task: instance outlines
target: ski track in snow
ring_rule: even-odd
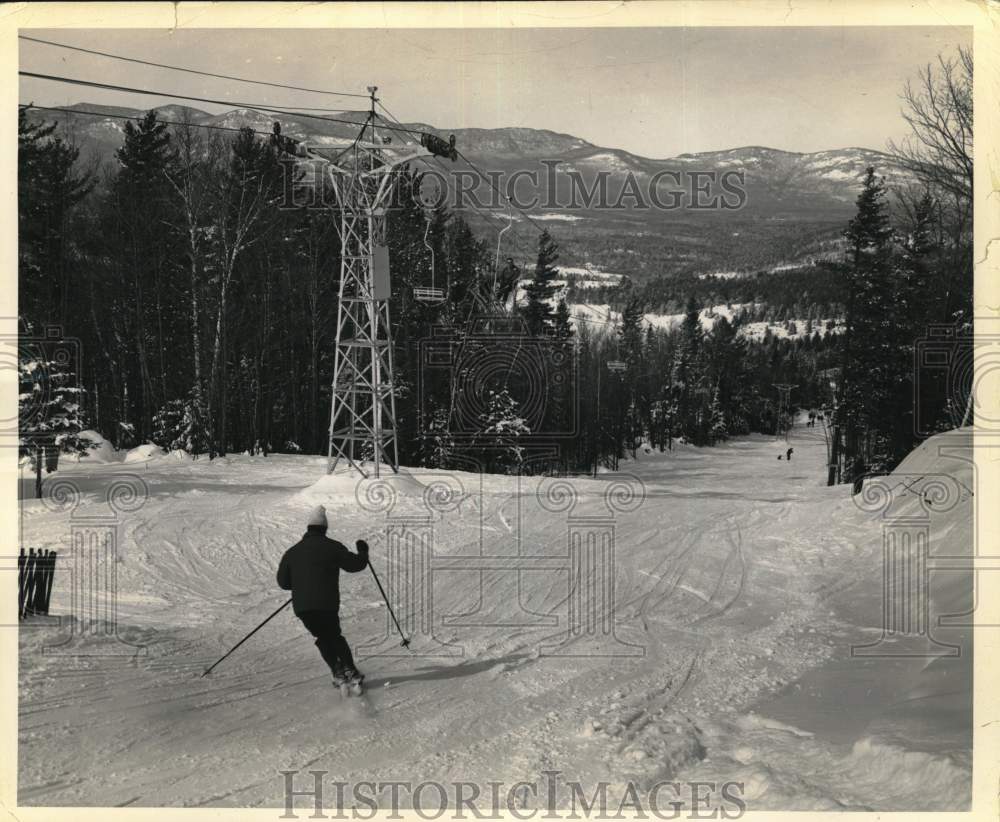
[[[881,779],[901,779],[904,756],[917,773],[899,789],[911,808],[962,807],[969,771],[959,751],[914,753],[863,735],[848,746],[751,711],[813,670],[820,671],[870,624],[849,624],[835,606],[843,597],[866,597],[879,610],[880,525],[851,503],[845,486],[825,488],[825,449],[821,430],[798,427],[793,433],[794,462],[776,461],[786,444],[757,436],[702,450],[681,446],[672,453],[643,455],[622,469],[642,478],[648,495],[640,510],[616,517],[618,637],[646,648],[644,657],[544,657],[537,648],[563,627],[568,584],[564,572],[448,571],[433,588],[443,614],[480,614],[479,622],[513,621],[514,625],[438,626],[438,637],[466,648],[460,658],[358,656],[369,685],[364,700],[340,700],[307,633],[287,609],[208,677],[200,673],[286,598],[273,579],[279,555],[299,536],[309,506],[300,493],[323,475],[321,460],[289,456],[127,465],[148,481],[151,499],[123,525],[118,574],[120,636],[146,648],[136,661],[45,655],[41,647],[61,637],[57,628],[30,626],[20,631],[19,802],[31,805],[284,806],[282,770],[325,770],[338,780],[534,781],[547,768],[583,782],[696,778],[746,781],[749,809],[890,808]],[[436,524],[434,550],[443,555],[566,554],[566,519],[543,510],[529,491],[511,494],[512,478],[485,477],[486,497],[469,507],[464,500]],[[369,574],[342,575],[342,622],[355,649],[379,634],[387,614]],[[69,518],[25,501],[24,545],[58,548],[66,542]],[[373,533],[373,516],[359,512],[352,496],[328,498],[332,535],[351,546],[356,536]],[[603,480],[580,480],[578,513],[601,513]],[[78,465],[65,472],[99,491],[102,475],[124,467]],[[68,574],[57,575],[52,611],[68,608]],[[534,614],[560,614],[559,628],[533,626]],[[374,566],[385,575],[384,544],[373,543]]]

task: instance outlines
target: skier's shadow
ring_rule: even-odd
[[[365,684],[368,689],[382,686],[388,683],[395,684],[413,681],[425,681],[442,680],[465,677],[485,672],[493,668],[529,658],[531,654],[525,653],[519,653],[478,661],[470,661],[448,666],[418,668],[417,672],[398,675],[382,675],[372,678],[365,678]]]

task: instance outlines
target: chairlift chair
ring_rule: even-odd
[[[510,200],[508,196],[507,201],[507,210],[508,224],[501,229],[498,234],[497,247],[495,258],[493,285],[491,294],[495,295],[497,292],[497,283],[499,271],[499,262],[503,235],[512,227],[513,221],[510,204]]]
[[[433,247],[428,240],[428,236],[431,220],[429,215],[425,215],[426,219],[424,242],[425,247],[429,250],[431,257],[431,283],[429,287],[413,287],[413,296],[417,301],[430,304],[441,304],[445,299],[445,294],[444,290],[436,287],[435,282],[435,257]]]
[[[605,363],[608,370],[614,373],[623,373],[627,368],[627,363],[617,358],[609,360]],[[616,342],[615,346],[616,350],[616,354],[620,356],[620,352],[619,343]],[[610,307],[609,309],[609,319],[610,317]]]

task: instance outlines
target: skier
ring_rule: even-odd
[[[789,447],[786,452],[786,460],[789,461],[791,460],[791,456],[794,450],[792,447]]]
[[[283,589],[292,591],[293,611],[310,633],[316,638],[315,643],[332,674],[334,685],[344,693],[346,689],[358,695],[362,692],[364,677],[356,668],[350,647],[341,632],[339,616],[339,570],[355,573],[367,568],[369,547],[363,539],[356,542],[357,554],[352,553],[342,544],[325,536],[328,525],[325,507],[320,505],[313,510],[307,524],[307,531],[301,540],[286,551],[281,560],[277,572],[277,583]]]

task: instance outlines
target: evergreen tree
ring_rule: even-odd
[[[483,464],[492,473],[517,473],[524,460],[524,452],[519,439],[531,433],[530,429],[519,413],[518,404],[506,388],[499,391],[490,391],[487,410],[480,415],[481,433],[479,440],[482,450]]]
[[[92,190],[93,182],[89,175],[77,173],[76,167],[79,151],[54,135],[56,124],[39,124],[28,122],[26,109],[18,109],[18,235],[19,315],[32,324],[54,323],[63,326],[68,322],[73,304],[72,261],[78,254],[74,240],[79,234],[73,230],[72,221],[79,206]]]
[[[885,430],[890,423],[891,397],[894,389],[897,339],[896,302],[891,255],[893,233],[889,218],[884,181],[869,167],[857,204],[857,211],[845,232],[851,258],[851,267],[848,273],[846,327],[837,422],[843,439],[845,468],[844,479],[856,480],[872,467],[882,467],[886,460]]]
[[[435,268],[451,280],[452,288],[458,290],[467,288],[466,280],[475,274],[475,252],[458,221],[450,223],[443,215],[428,232],[425,210],[421,207],[420,188],[427,178],[416,172],[403,169],[399,173],[397,203],[387,223],[387,239],[392,277],[392,296],[390,308],[394,323],[394,367],[396,383],[397,430],[401,462],[425,464],[426,450],[422,435],[431,431],[433,420],[432,408],[445,408],[450,419],[452,410],[454,381],[444,368],[421,371],[420,354],[422,342],[430,336],[435,326],[448,325],[456,338],[464,336],[469,303],[463,301],[455,310],[447,304],[433,304],[413,299],[414,288],[429,286],[431,279],[431,255],[424,243],[425,230],[433,247],[441,232],[454,232],[442,251],[436,252]],[[424,402],[417,408],[418,382]]]
[[[648,400],[643,391],[645,370],[644,341],[642,328],[643,316],[643,306],[639,299],[632,297],[625,306],[622,315],[622,324],[618,331],[620,352],[627,369],[622,376],[622,386],[625,392],[626,412],[624,422],[625,447],[632,451],[634,457],[642,438],[644,415],[640,409],[648,407]]]
[[[555,311],[553,321],[554,336],[556,340],[564,344],[568,344],[574,333],[574,331],[568,307],[565,300],[561,298],[558,302]]]
[[[579,413],[581,383],[574,337],[574,330],[565,300],[559,299],[553,321],[554,325],[551,355],[549,359],[551,370],[551,376],[546,387],[548,405],[552,409],[547,413],[546,429],[559,436],[574,431],[575,417]],[[561,459],[565,464],[567,447],[561,440],[560,445]]]
[[[930,193],[926,191],[913,207],[911,224],[900,245],[894,285],[896,310],[893,319],[897,333],[889,337],[893,346],[891,368],[894,376],[888,412],[891,423],[890,459],[893,464],[903,458],[915,445],[914,393],[913,376],[915,343],[927,334],[928,327],[940,313],[941,290],[933,280],[932,269],[940,250],[937,235],[936,204]],[[942,412],[946,399],[944,391],[934,391],[933,380],[927,380],[922,387],[922,418],[934,419]]]
[[[130,340],[134,358],[133,362],[122,361],[122,376],[132,408],[122,410],[121,418],[133,421],[139,441],[148,438],[153,415],[175,389],[172,378],[176,372],[168,361],[167,351],[176,352],[187,325],[187,318],[170,298],[169,290],[177,287],[170,275],[176,263],[178,236],[171,226],[176,224],[177,198],[169,178],[175,159],[168,126],[158,120],[156,111],[150,111],[135,122],[125,121],[123,143],[115,153],[120,169],[112,185],[111,250],[117,264],[123,310],[119,316],[124,326],[119,333]]]
[[[153,416],[152,441],[166,451],[171,451],[178,448],[184,415],[184,401],[179,399],[171,399]]]
[[[729,435],[725,416],[720,399],[719,387],[717,386],[714,392],[710,412],[710,439],[713,444],[727,439]]]
[[[476,238],[467,222],[459,216],[451,220],[446,233],[444,251],[448,292],[447,308],[453,323],[464,323],[467,318],[480,310],[479,304],[492,288],[492,265],[485,243]]]
[[[559,257],[558,246],[545,229],[539,237],[537,259],[533,278],[525,288],[526,304],[522,310],[530,335],[539,336],[554,329],[555,316],[552,301],[559,289],[554,281],[559,277],[559,272],[555,265]]]
[[[195,456],[209,451],[209,435],[205,422],[205,414],[202,402],[193,390],[191,395],[185,399],[171,399],[154,415],[152,441],[166,451],[181,450]]]
[[[703,341],[703,333],[698,306],[693,297],[688,300],[684,319],[681,326],[671,374],[671,394],[669,404],[676,408],[677,429],[674,434],[696,441],[698,437],[700,410],[700,397],[697,391],[701,382],[701,357]]]
[[[193,390],[185,403],[180,430],[180,446],[182,450],[195,456],[208,452],[210,448],[210,433],[207,422],[207,416],[203,400],[199,393]]]
[[[449,429],[449,409],[445,406],[438,406],[433,409],[421,440],[420,457],[420,464],[425,467],[442,469],[450,467],[452,455],[455,449],[453,437]]]
[[[94,444],[80,435],[85,426],[82,408],[83,389],[78,386],[75,374],[57,359],[49,358],[43,346],[28,345],[19,347],[19,455],[30,459],[35,475],[36,497],[42,498],[42,467],[51,472],[57,469],[59,453],[85,454]]]

